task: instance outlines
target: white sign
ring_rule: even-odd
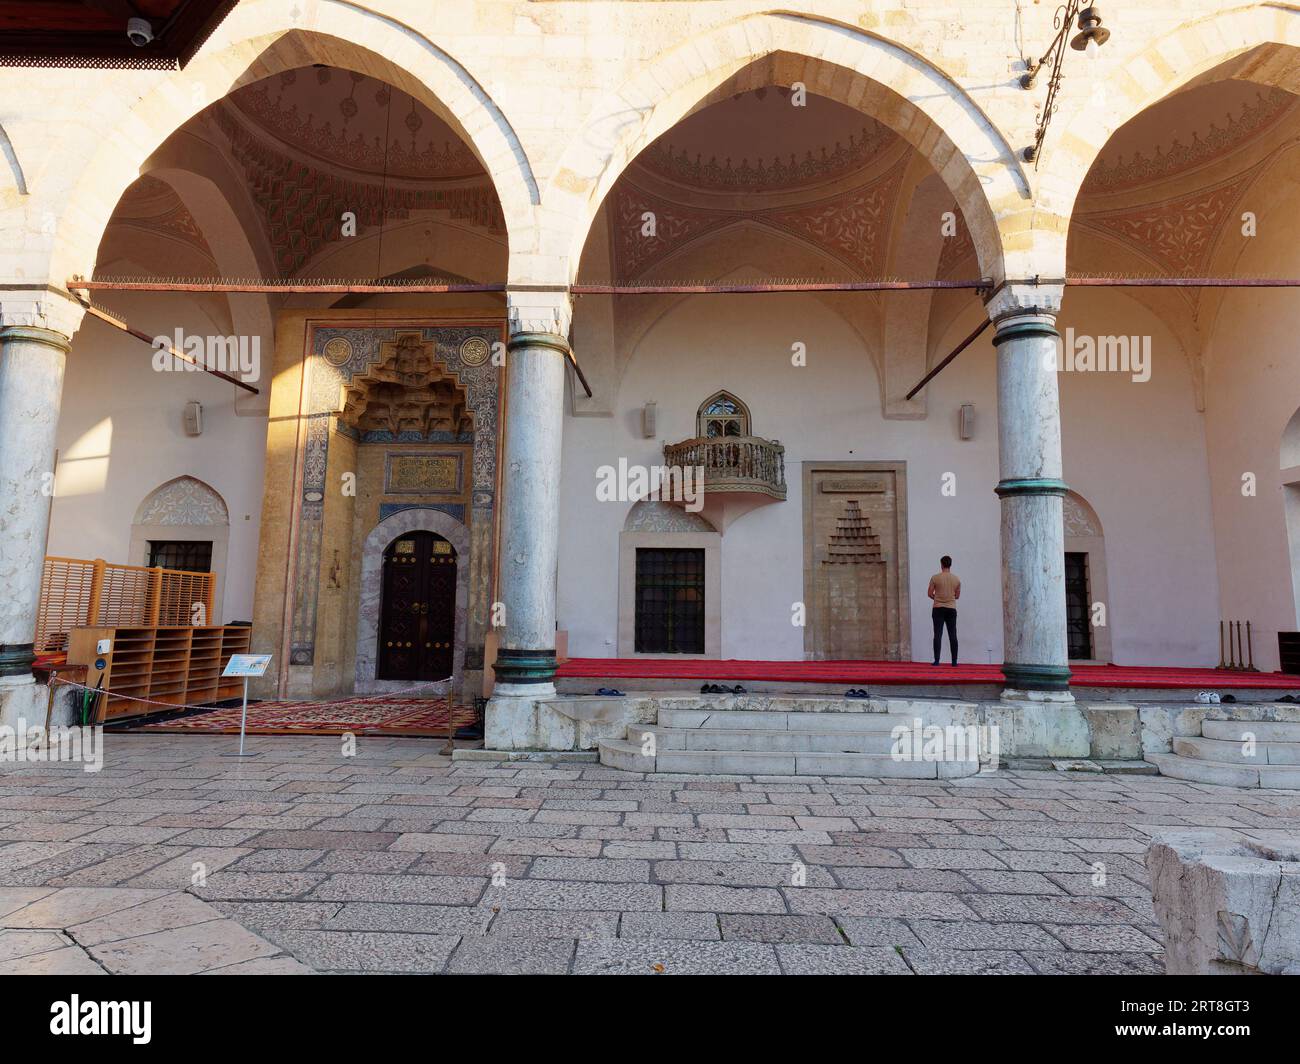
[[[222,674],[225,677],[259,677],[263,676],[271,660],[272,654],[236,654],[231,657]]]

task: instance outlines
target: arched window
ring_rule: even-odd
[[[741,401],[726,391],[719,391],[704,402],[699,408],[697,416],[697,436],[701,438],[736,437],[751,435],[749,410]]]

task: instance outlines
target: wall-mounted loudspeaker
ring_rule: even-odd
[[[973,403],[966,403],[961,405],[959,412],[959,437],[963,440],[969,440],[974,437],[975,429],[975,407]]]
[[[643,436],[648,439],[655,438],[656,434],[657,409],[657,405],[655,401],[649,401],[644,406],[642,415],[643,427]]]
[[[190,401],[185,404],[183,415],[183,424],[185,433],[189,436],[194,437],[200,436],[202,431],[202,405],[197,401]]]

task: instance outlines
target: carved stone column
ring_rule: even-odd
[[[80,321],[81,309],[60,296],[42,290],[26,291],[0,290],[0,723],[15,724],[20,717],[32,725],[43,724],[43,708],[39,720],[31,717],[38,701],[31,669],[34,653],[33,642],[53,487],[55,442],[66,357],[72,335]]]
[[[493,696],[487,710],[485,744],[488,749],[536,748],[545,744],[537,737],[535,701],[554,697],[556,606],[560,502],[561,451],[570,307],[566,291],[510,294],[510,333],[506,361],[505,445],[501,491],[500,585],[498,595],[504,625],[500,627]]]
[[[1054,325],[1061,298],[1061,286],[1007,285],[989,301],[988,312],[996,327],[1000,480],[995,490],[1001,501],[1001,526],[1005,699],[1070,701],[1064,567],[1063,496],[1068,489],[1062,478],[1062,454],[1057,372],[1060,339]]]

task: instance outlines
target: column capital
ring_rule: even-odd
[[[519,334],[550,335],[565,339],[565,348],[572,323],[572,300],[567,285],[513,285],[507,287],[507,312],[509,331],[512,338]]]
[[[65,352],[80,325],[86,309],[66,292],[46,284],[33,285],[0,287],[0,329],[21,328],[44,330],[61,335],[64,339]]]
[[[1053,321],[1060,310],[1064,286],[1059,283],[1049,283],[1033,284],[1021,282],[1003,282],[986,301],[986,310],[989,317],[999,329],[1019,318],[1045,318]]]

